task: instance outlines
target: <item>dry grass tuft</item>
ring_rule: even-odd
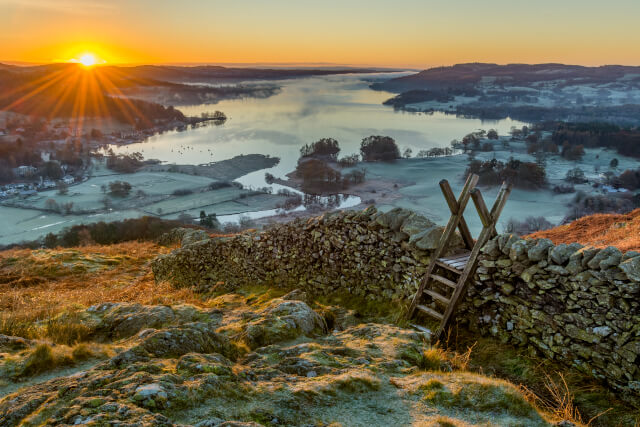
[[[167,283],[155,283],[150,266],[151,261],[159,254],[171,250],[149,242],[128,242],[119,244],[102,246],[98,245],[67,249],[33,250],[18,249],[0,252],[0,333],[28,338],[39,338],[50,337],[55,343],[70,344],[84,340],[86,332],[73,318],[55,318],[62,313],[70,313],[105,301],[120,302],[137,302],[143,304],[173,304],[186,302],[201,306],[201,298],[188,288],[176,289]]]
[[[640,208],[626,214],[595,214],[581,218],[569,224],[531,234],[526,238],[548,238],[556,244],[578,242],[583,244],[601,248],[613,245],[623,251],[640,250]]]

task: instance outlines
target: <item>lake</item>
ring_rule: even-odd
[[[265,99],[226,100],[214,105],[198,105],[178,108],[187,115],[198,116],[203,112],[222,110],[229,118],[224,125],[203,127],[182,132],[174,131],[151,137],[145,142],[112,148],[118,153],[141,152],[145,158],[180,164],[198,164],[228,159],[240,154],[263,154],[280,157],[281,163],[268,171],[277,177],[282,177],[295,168],[301,146],[324,137],[331,137],[338,140],[342,149],[341,156],[359,152],[361,139],[370,135],[387,135],[395,138],[402,152],[408,146],[415,153],[422,149],[448,146],[452,139],[459,139],[473,130],[495,128],[501,134],[507,133],[512,126],[522,127],[525,123],[509,119],[489,122],[473,119],[466,119],[440,113],[420,114],[395,111],[381,103],[395,94],[369,89],[370,80],[395,77],[400,73],[346,75],[287,80],[275,82],[283,88],[279,94]],[[265,169],[237,179],[247,186],[263,187]]]

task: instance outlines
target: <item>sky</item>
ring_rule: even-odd
[[[609,64],[640,65],[640,0],[317,0],[0,0],[0,61],[47,63],[70,60],[91,52],[102,60],[112,64],[171,63],[316,63],[421,68],[466,62],[525,63],[559,62],[570,64],[598,65]]]

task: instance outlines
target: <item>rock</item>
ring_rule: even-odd
[[[441,227],[434,226],[418,233],[410,236],[409,242],[416,246],[417,248],[425,250],[432,250],[437,248],[444,229]]]
[[[35,341],[19,337],[9,336],[0,334],[0,352],[10,352],[22,350],[35,345]]]
[[[598,252],[587,264],[589,268],[594,269],[601,269],[603,270],[609,267],[619,264],[622,257],[622,254],[620,250],[612,246],[610,246]]]
[[[161,402],[165,402],[169,396],[167,394],[161,385],[156,383],[142,385],[137,387],[134,395],[133,396],[133,401],[140,401],[144,404],[145,401],[153,401],[154,406]]]
[[[433,227],[435,224],[424,216],[414,213],[413,213],[405,220],[400,228],[400,231],[410,236],[420,233],[425,230]]]
[[[183,235],[181,242],[181,246],[186,246],[195,243],[207,240],[211,239],[210,238],[209,234],[203,230],[193,229],[188,229]]]
[[[528,256],[529,260],[534,261],[539,261],[547,259],[549,250],[554,246],[552,241],[548,239],[539,239],[533,247],[528,250]]]
[[[629,279],[636,282],[640,282],[640,256],[635,256],[637,257],[629,258],[620,263],[619,267],[626,275]]]
[[[570,256],[583,247],[583,245],[577,243],[573,243],[569,245],[565,244],[561,244],[551,249],[549,253],[549,259],[555,263],[559,265],[563,265],[569,260]]]
[[[482,253],[487,255],[491,257],[496,257],[500,254],[500,250],[498,244],[497,238],[493,238],[487,242],[481,250]]]
[[[509,256],[511,260],[515,261],[519,258],[527,254],[528,250],[527,240],[518,240],[512,244],[509,252]]]
[[[386,228],[388,228],[394,231],[399,231],[404,221],[413,213],[407,209],[401,208],[395,208],[379,216],[376,220],[376,222]]]
[[[250,322],[246,328],[247,340],[250,347],[255,348],[279,342],[296,338],[302,335],[307,335],[315,332],[319,334],[322,330],[323,324],[322,318],[305,303],[301,301],[286,301],[275,299],[266,309],[261,312],[261,316],[258,320]]]

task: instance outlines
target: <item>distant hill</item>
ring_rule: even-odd
[[[455,88],[473,86],[484,81],[498,85],[507,84],[512,86],[521,85],[528,86],[533,83],[564,80],[566,85],[575,84],[596,84],[610,82],[625,78],[637,81],[640,85],[640,66],[629,66],[609,65],[597,67],[591,67],[550,63],[546,64],[514,64],[502,65],[486,63],[466,63],[452,66],[431,68],[412,75],[392,79],[375,85],[374,88],[397,92],[402,92],[413,89],[439,89],[451,87]]]
[[[417,112],[442,112],[459,116],[493,120],[503,119],[508,117],[526,122],[563,121],[585,122],[603,121],[624,125],[640,125],[640,67],[611,65],[596,67],[556,64],[513,64],[503,65],[480,63],[471,63],[427,69],[418,73],[372,84],[371,89],[400,93],[384,102],[396,109]]]

